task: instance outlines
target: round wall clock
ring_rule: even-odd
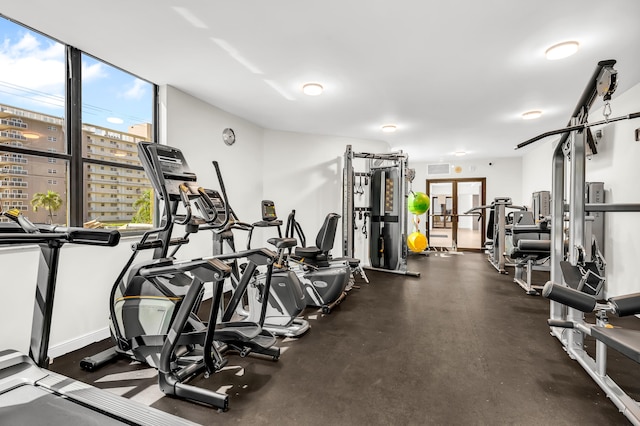
[[[230,146],[234,144],[236,139],[233,129],[229,128],[225,128],[222,133],[222,138],[225,144],[226,144]]]

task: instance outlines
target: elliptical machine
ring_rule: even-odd
[[[206,190],[198,186],[196,175],[191,172],[181,150],[167,146],[142,142],[138,144],[139,157],[150,179],[157,198],[164,206],[161,227],[145,232],[140,242],[132,246],[134,252],[113,285],[110,296],[110,328],[115,347],[80,361],[81,368],[92,371],[118,357],[131,358],[159,369],[159,387],[165,393],[227,410],[229,396],[182,383],[204,369],[207,377],[226,365],[227,359],[222,357],[222,352],[229,349],[237,350],[242,357],[254,352],[269,356],[276,361],[279,357],[280,351],[272,334],[263,329],[260,322],[216,322],[223,298],[223,281],[232,272],[229,263],[239,258],[246,258],[248,266],[243,282],[247,282],[260,265],[266,267],[265,290],[269,291],[275,253],[265,249],[256,249],[228,255],[178,262],[172,257],[181,245],[188,243],[190,234],[202,229],[220,229],[225,227],[230,217],[228,208],[216,206],[206,194]],[[204,294],[203,285],[207,282],[213,282],[213,297],[207,323],[201,321],[196,315]],[[205,218],[192,215],[191,203],[195,199],[207,205]],[[133,265],[136,255],[146,249],[154,249],[154,259]],[[185,225],[186,236],[177,238],[171,238],[174,224]],[[214,163],[224,200],[226,195],[218,166]],[[186,211],[185,215],[176,215],[180,203]],[[173,253],[168,257],[169,246],[175,246]]]

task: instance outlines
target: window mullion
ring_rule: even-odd
[[[83,172],[82,149],[82,113],[81,109],[82,103],[81,82],[81,51],[68,45],[67,47],[67,99],[66,108],[67,148],[71,157],[69,165],[68,199],[69,215],[68,222],[70,226],[82,226],[83,210],[84,201],[83,198]]]

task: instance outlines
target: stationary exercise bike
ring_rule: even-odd
[[[297,242],[291,238],[283,238],[280,234],[279,238],[273,238],[268,241],[277,249],[278,259],[271,277],[271,284],[266,304],[264,300],[265,288],[265,274],[254,274],[246,286],[241,286],[241,270],[246,266],[233,261],[231,275],[229,279],[233,290],[233,295],[222,313],[222,321],[228,321],[239,315],[245,321],[255,322],[259,320],[262,307],[266,306],[262,327],[275,335],[290,337],[297,337],[307,332],[310,327],[309,322],[297,316],[306,308],[305,294],[301,283],[297,275],[288,268],[285,261],[285,251],[295,246]],[[236,253],[235,231],[248,231],[247,249],[250,250],[250,243],[253,230],[255,225],[240,221],[234,211],[217,191],[207,190],[206,192],[212,204],[216,205],[218,209],[229,209],[229,222],[222,228],[213,230],[213,250],[214,256],[224,255],[226,245],[227,251]],[[207,206],[204,200],[196,201],[196,205],[206,216]],[[246,295],[241,291],[237,290],[246,288]],[[245,269],[243,276],[248,276]]]
[[[217,321],[222,304],[224,279],[232,272],[229,264],[240,258],[247,259],[247,268],[242,280],[247,283],[259,267],[265,269],[265,292],[269,291],[275,253],[265,249],[250,250],[228,255],[177,262],[173,257],[178,248],[189,241],[189,235],[203,229],[217,230],[226,227],[230,217],[228,208],[213,204],[203,188],[198,186],[196,175],[191,171],[181,151],[168,146],[141,142],[138,146],[140,160],[149,177],[158,200],[164,207],[161,227],[146,232],[139,243],[133,245],[134,251],[112,288],[109,305],[110,313],[109,323],[115,347],[80,362],[81,367],[91,371],[122,355],[159,369],[159,386],[165,393],[196,401],[226,410],[228,406],[228,395],[184,384],[184,381],[203,370],[206,377],[218,371],[228,362],[222,355],[226,350],[236,350],[242,357],[254,352],[269,356],[276,361],[281,351],[275,346],[276,338],[261,326],[264,314],[255,322]],[[204,322],[196,315],[203,297],[205,282],[213,282],[213,296],[208,321]],[[191,202],[197,201],[207,204],[206,216],[198,217],[192,214]],[[133,264],[137,254],[146,249],[154,249],[153,260]],[[171,237],[174,224],[185,225],[186,235],[178,238]],[[223,199],[226,195],[217,163],[214,162]],[[186,215],[176,215],[180,203],[184,208]],[[175,246],[172,256],[168,255],[169,246]]]
[[[330,252],[334,243],[337,226],[340,215],[333,213],[327,215],[316,239],[316,246],[310,247],[305,246],[306,240],[299,223],[295,221],[295,211],[289,215],[285,232],[285,238],[292,239],[295,235],[299,238],[302,245],[296,247],[285,259],[288,268],[295,272],[304,290],[306,305],[312,307],[320,307],[323,313],[328,314],[347,297],[347,287],[353,282],[352,265],[359,266],[359,259],[331,259]],[[263,220],[252,225],[261,228],[275,227],[280,238],[282,234],[281,228],[282,222],[277,219],[275,204],[269,200],[263,200],[261,205]]]

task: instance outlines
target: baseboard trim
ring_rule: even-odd
[[[110,334],[108,326],[95,331],[66,341],[59,344],[50,346],[48,355],[52,359],[66,354],[89,345],[95,342],[109,338]]]

